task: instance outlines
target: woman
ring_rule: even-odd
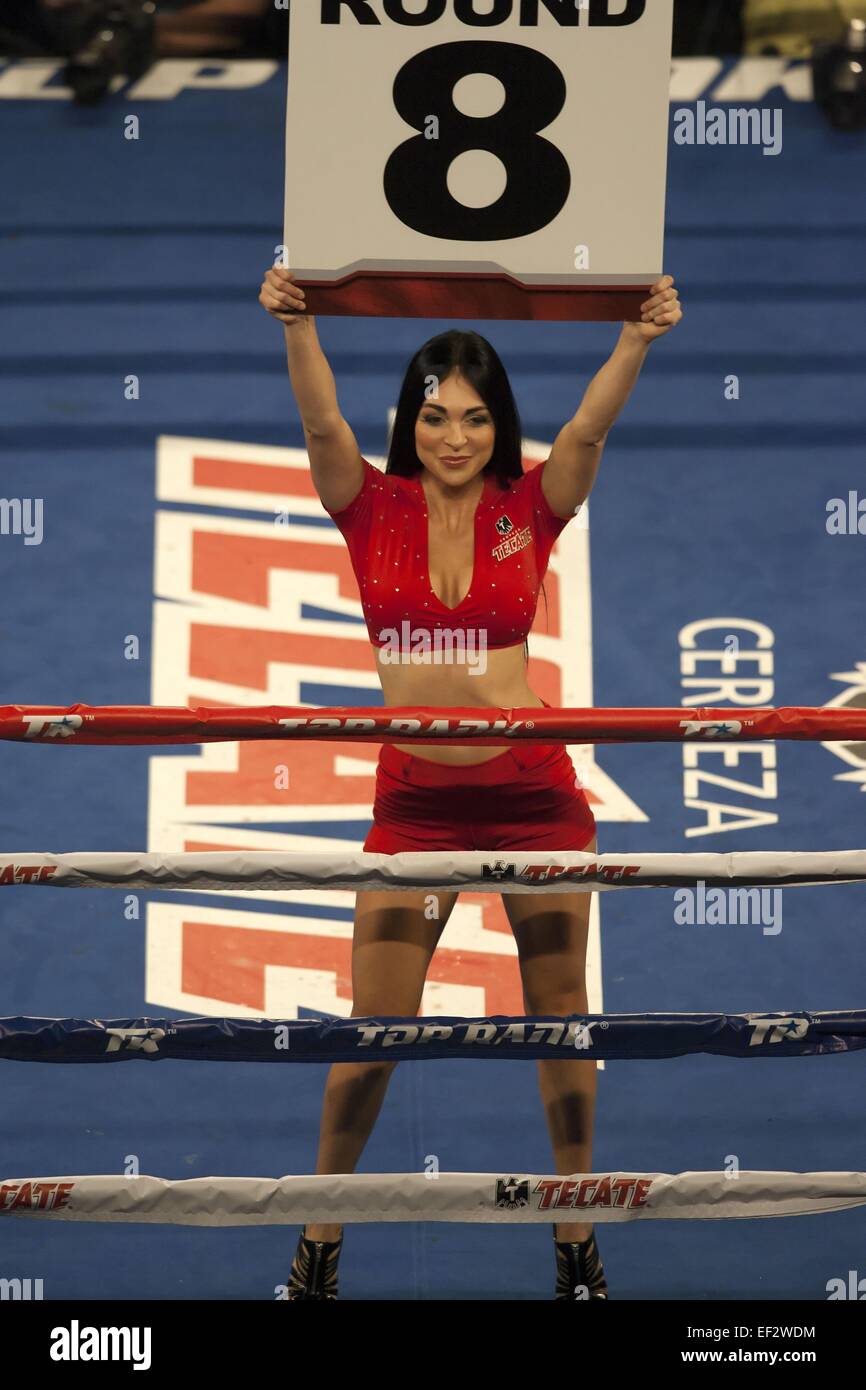
[[[546,464],[522,473],[519,418],[506,373],[492,346],[476,334],[452,330],[427,342],[411,361],[400,393],[385,475],[362,458],[352,430],[340,414],[333,378],[300,289],[287,269],[271,269],[265,276],[259,302],[285,325],[290,380],[302,419],[314,486],[349,547],[387,706],[541,707],[544,703],[527,684],[525,644],[553,542],[590,494],[607,436],[633,389],[650,344],[678,323],[683,315],[671,276],[656,282],[637,322],[624,324],[617,347],[590,384],[575,415],[559,432]],[[412,743],[381,746],[372,828],[363,849],[374,852],[531,849],[596,851],[595,822],[565,747],[522,744],[449,747]],[[352,963],[354,1016],[417,1016],[430,960],[458,895],[440,891],[436,920],[430,920],[427,893],[358,892]],[[590,895],[502,894],[516,940],[527,1015],[586,1014],[585,958]],[[316,1173],[353,1172],[380,1110],[394,1062],[333,1064],[326,1083]],[[536,1065],[558,1174],[590,1172],[596,1062],[543,1060]],[[592,1227],[577,1220],[555,1227],[556,1299],[606,1298],[607,1289]],[[334,1299],[342,1228],[315,1223],[302,1232],[289,1283],[289,1298]]]

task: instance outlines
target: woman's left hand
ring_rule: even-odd
[[[650,297],[641,306],[641,321],[628,323],[628,328],[647,342],[651,342],[667,333],[680,322],[683,316],[683,311],[673,277],[667,275],[653,285],[650,292]]]

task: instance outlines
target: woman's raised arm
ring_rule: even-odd
[[[588,497],[596,477],[607,435],[626,403],[637,381],[651,343],[671,330],[682,320],[682,306],[672,277],[666,275],[652,287],[649,298],[641,307],[641,321],[625,323],[615,350],[590,383],[576,413],[559,432],[542,476],[544,494],[554,512],[563,517],[571,515]]]
[[[303,290],[295,284],[291,271],[273,267],[265,275],[259,298],[264,308],[284,325],[290,381],[302,420],[314,486],[324,506],[331,512],[340,511],[351,503],[360,491],[363,481],[363,461],[353,431],[340,413],[333,374],[319,342],[314,319],[306,315]]]

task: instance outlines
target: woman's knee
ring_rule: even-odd
[[[587,1012],[587,994],[585,982],[581,980],[564,987],[561,981],[546,989],[542,984],[524,993],[524,1002],[528,1014],[533,1016],[542,1015],[552,1015],[558,1017]]]
[[[417,1007],[402,1009],[396,1006],[400,1001],[392,1000],[384,1001],[379,997],[363,1001],[354,1001],[351,1015],[351,1019],[374,1019],[381,1025],[382,1018],[413,1017],[417,1014]],[[396,1060],[387,1059],[379,1049],[367,1060],[360,1055],[365,1049],[359,1044],[358,1064],[363,1066],[367,1074],[372,1075],[381,1072],[389,1076],[398,1064]]]
[[[387,1082],[398,1062],[375,1057],[368,1060],[361,1060],[344,1063],[336,1063],[331,1066],[329,1077],[330,1084],[339,1087],[345,1085],[366,1087],[375,1086]]]

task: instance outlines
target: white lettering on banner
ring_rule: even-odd
[[[762,706],[772,704],[774,681],[754,678],[773,675],[773,632],[763,624],[747,619],[720,618],[700,621],[687,625],[679,634],[681,652],[680,667],[683,689],[696,692],[682,702],[687,705],[715,705],[728,700],[733,704]],[[725,633],[723,649],[699,649],[695,639],[706,632]],[[703,663],[715,664],[724,679],[695,673]],[[756,639],[752,648],[743,649],[739,636],[740,631],[749,633]],[[744,664],[749,668],[747,676],[740,678],[738,668]]]
[[[724,102],[759,101],[780,87],[791,101],[812,102],[814,98],[811,64],[808,60],[796,61],[772,57],[755,57],[741,60],[731,65],[720,83],[712,92],[713,100]]]
[[[759,101],[780,87],[791,102],[813,101],[811,69],[809,61],[778,58],[746,58],[727,63],[715,58],[677,58],[671,65],[670,102],[683,103],[711,96],[715,102]],[[127,95],[137,100],[174,100],[186,91],[256,89],[278,78],[280,64],[272,61],[211,59],[206,62],[163,58],[146,75],[127,88]],[[10,62],[0,68],[0,100],[23,100],[27,99],[72,101],[72,92],[59,81],[64,64],[56,59],[24,59]],[[124,88],[123,78],[116,80],[113,91]]]
[[[161,100],[172,99],[187,91],[236,91],[261,86],[279,73],[278,62],[260,60],[228,61],[218,58],[188,60],[176,59],[164,60],[154,65],[131,89],[129,95],[136,100]]]
[[[716,787],[761,799],[776,800],[778,792],[776,768],[776,751],[774,743],[754,742],[750,743],[717,745],[711,751],[692,747],[683,750],[684,768],[684,795],[688,798],[697,797],[702,785]],[[699,767],[699,758],[708,751],[723,755],[723,766],[737,767],[741,758],[751,753],[760,758],[761,768],[757,774],[760,780],[740,780],[705,771]]]
[[[58,82],[64,66],[60,61],[26,59],[11,63],[0,71],[0,99],[16,100],[31,99],[72,101],[72,90]]]
[[[152,704],[164,705],[214,704],[311,706],[321,703],[372,705],[381,699],[348,553],[336,528],[322,525],[322,508],[310,489],[307,452],[197,439],[164,438],[159,441],[153,658]],[[147,906],[147,1002],[203,1015],[298,1017],[302,1008],[350,1016],[352,892],[267,893],[268,907],[286,904],[286,912],[255,912],[256,892],[220,893],[218,909],[155,902]],[[378,747],[312,740],[208,744],[179,755],[154,754],[150,761],[149,848],[153,850],[344,850],[356,847],[371,812]],[[499,896],[461,894],[437,950],[438,976],[424,987],[423,1013],[457,1016],[524,1013],[514,942]],[[551,631],[532,636],[534,661],[557,676],[563,706],[592,706],[588,530],[569,526],[560,540],[548,573],[548,593],[558,590],[558,604],[551,603]],[[571,747],[598,821],[646,821],[646,815],[595,762],[594,748]],[[601,1013],[600,940],[594,895],[589,950],[590,1007]],[[550,444],[525,441],[526,461],[547,459]],[[275,787],[275,764],[290,766],[288,786]],[[247,512],[247,517],[213,514],[218,510]]]
[[[252,60],[229,61],[217,57],[205,60],[166,59],[158,62],[140,79],[127,88],[127,96],[135,100],[165,101],[175,99],[186,91],[234,91],[260,87],[279,74],[280,63],[274,61]],[[64,67],[63,61],[44,59],[25,59],[8,64],[0,73],[0,99],[72,100],[72,92],[61,80]],[[114,95],[128,85],[121,76],[112,81],[111,91]]]
[[[849,771],[835,775],[834,780],[844,782],[859,784],[861,791],[866,792],[866,742],[862,739],[856,740],[823,742],[822,747],[849,765]],[[844,708],[854,710],[866,709],[866,661],[857,661],[852,671],[831,674],[830,679],[842,683],[847,687],[827,702],[826,707],[832,709]]]
[[[670,84],[670,101],[674,103],[693,102],[709,91],[723,70],[724,65],[721,59],[713,58],[694,58],[682,59],[674,58],[671,65]]]
[[[765,624],[746,618],[713,618],[690,623],[679,632],[681,686],[685,692],[682,705],[716,706],[722,702],[743,706],[772,706],[774,697],[774,633]],[[719,800],[715,794],[717,789],[749,800],[778,801],[776,742],[710,743],[691,741],[683,744],[683,792],[685,809],[702,813],[703,823],[686,826],[685,838],[757,828],[778,823],[778,814],[741,801]],[[743,758],[743,777],[722,776],[718,768],[739,769]],[[699,721],[685,721],[687,734],[696,735]],[[710,646],[700,646],[698,641],[706,636]],[[734,731],[739,731],[737,721],[731,721]]]

